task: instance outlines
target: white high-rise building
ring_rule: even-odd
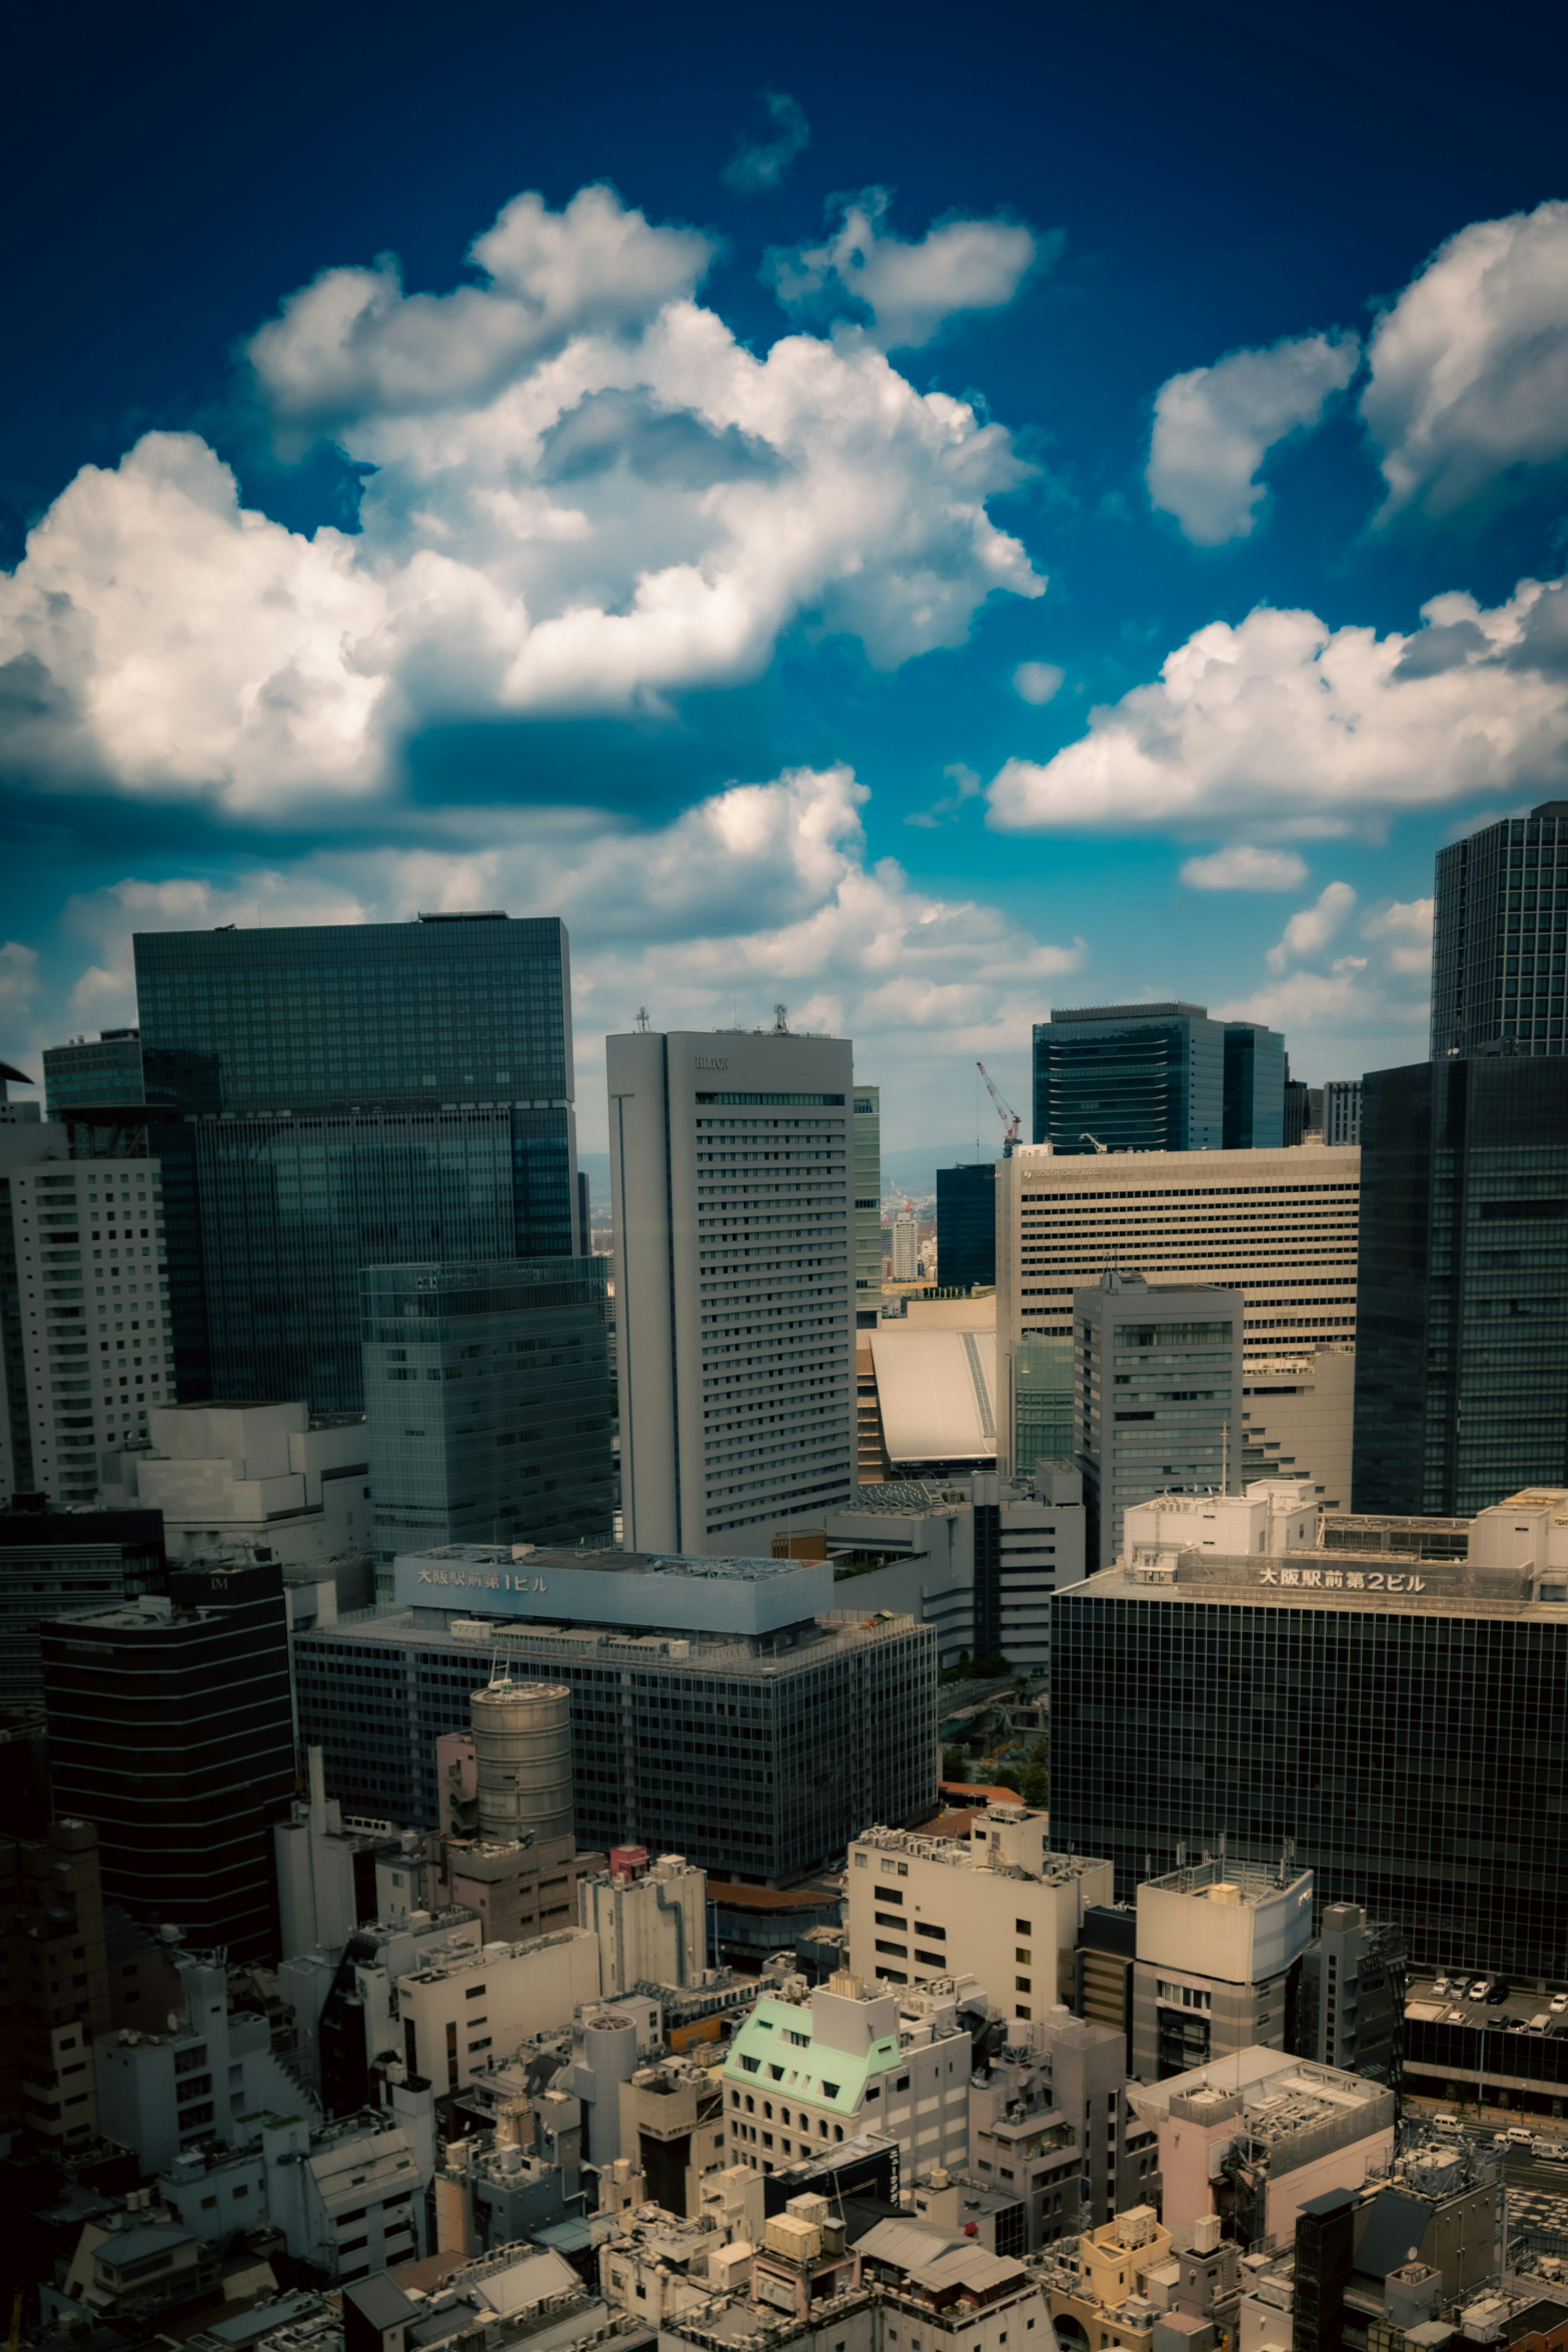
[[[10,1166],[10,1216],[15,1251],[16,1358],[6,1365],[8,1383],[25,1365],[32,1486],[58,1503],[93,1502],[100,1493],[101,1455],[146,1440],[150,1411],[174,1399],[174,1368],[160,1164],[155,1159],[68,1161],[61,1158]],[[46,1124],[25,1131],[30,1138],[59,1132]]]
[[[850,1041],[787,1034],[645,1032],[606,1039],[626,1549],[693,1554],[767,1554],[773,1528],[794,1518],[811,1520],[847,1500],[856,1478],[854,1097]]]
[[[918,1279],[919,1261],[919,1226],[917,1217],[906,1212],[896,1218],[892,1227],[892,1279],[898,1283],[910,1283]]]

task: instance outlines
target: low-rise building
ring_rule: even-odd
[[[1259,1555],[1272,1558],[1315,1548],[1323,1507],[1312,1482],[1282,1477],[1252,1479],[1241,1492],[1158,1494],[1128,1508],[1124,1517],[1124,1561],[1139,1568],[1172,1566],[1183,1552],[1208,1549],[1231,1557]]]
[[[510,2053],[527,2034],[569,2024],[580,2006],[598,2000],[598,1938],[588,1929],[574,1927],[518,1944],[492,1944],[478,1953],[455,1952],[399,1979],[396,1990],[408,2071],[430,2076],[441,2095],[467,2085],[477,2063],[485,2063],[493,2053]]]
[[[900,1986],[959,1975],[975,1977],[1005,2016],[1026,2021],[1073,1999],[1075,1950],[1086,1909],[1112,1901],[1114,1874],[1110,1863],[1051,1852],[1047,1814],[1020,1805],[992,1806],[978,1816],[966,1842],[877,1826],[851,1844],[847,1885],[850,1967],[863,1977]]]
[[[1400,1929],[1370,1920],[1363,1906],[1342,1903],[1324,1906],[1319,1933],[1304,1955],[1298,2005],[1296,2047],[1300,2054],[1398,2086],[1404,2045],[1405,1945]]]
[[[319,1946],[284,1961],[277,1972],[279,1993],[292,2011],[295,2025],[295,2067],[330,2115],[354,2114],[370,2100],[372,2071],[379,2062],[406,2058],[398,2000],[398,1979],[426,1968],[480,1951],[479,1921],[466,1911],[451,1908],[433,1914],[416,1911],[398,1918],[363,1920],[342,1945]]]
[[[968,2158],[968,2102],[974,2029],[985,2023],[984,1995],[972,1976],[938,1979],[900,1993],[867,1987],[858,1974],[842,1971],[800,2003],[761,2000],[734,2035],[723,2069],[728,2147],[735,2160],[765,2173],[874,2128],[898,2140],[910,2167],[962,2168]]]
[[[1284,1865],[1275,1871],[1205,1855],[1201,1860],[1137,1887],[1131,2072],[1148,2082],[1187,2073],[1226,2054],[1267,2044],[1283,2051],[1294,2033],[1303,1956],[1311,1937],[1313,1874]]]
[[[217,1958],[174,1951],[183,2003],[163,2032],[128,2028],[98,2036],[94,2044],[100,2127],[104,2137],[134,2150],[145,2174],[163,2172],[192,2146],[214,2139],[228,2146],[247,2137],[244,2118],[259,2111],[277,2111],[315,2121],[315,2102],[274,2055],[270,2027],[263,2015],[228,2010],[226,1971]]]
[[[1155,2084],[1133,2081],[1127,2095],[1136,2116],[1157,2135],[1164,2221],[1178,2231],[1215,2214],[1245,2245],[1288,2241],[1307,2201],[1334,2188],[1359,2187],[1370,2172],[1394,2156],[1396,2099],[1393,2090],[1347,2072],[1281,2055],[1277,2050],[1259,2047],[1240,2052],[1214,2066]]]
[[[1030,2251],[1105,2223],[1123,2206],[1141,2201],[1155,2160],[1148,2134],[1133,2128],[1141,2147],[1129,2154],[1125,2044],[1121,2033],[1076,2017],[1064,2008],[1005,2028],[1006,2040],[970,2088],[968,2175],[991,2189],[1004,2190],[1022,2201]]]
[[[619,2085],[620,2149],[642,2175],[648,2195],[666,2211],[695,2218],[700,2213],[702,2176],[724,2165],[727,2137],[722,2070],[686,2057],[676,2057],[637,2071]]]
[[[706,1972],[706,1874],[678,1855],[661,1855],[650,1864],[647,1848],[629,1846],[612,1850],[609,1869],[584,1878],[576,1887],[579,1922],[597,1937],[600,1953],[600,1991],[607,1999],[649,1984],[687,1989],[701,1982]]]
[[[307,1751],[308,1795],[290,1801],[289,1819],[274,1823],[273,1836],[279,1895],[279,1946],[285,1959],[309,1952],[319,1944],[342,1947],[363,1918],[379,1916],[377,1899],[377,1855],[398,1830],[391,1822],[345,1814],[339,1801],[326,1798],[321,1748],[312,1745]]]

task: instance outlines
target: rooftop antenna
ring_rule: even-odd
[[[639,1005],[636,1017],[636,1029],[640,1034],[647,1034],[649,1026],[649,1017],[646,1005]]]

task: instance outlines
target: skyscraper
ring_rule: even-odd
[[[846,1039],[724,1032],[618,1034],[607,1040],[624,1514],[628,1549],[736,1553],[764,1549],[775,1526],[847,1500],[856,1466],[852,1045]]]
[[[1353,1507],[1362,1512],[1471,1513],[1525,1486],[1568,1484],[1568,1071],[1559,1055],[1526,1059],[1506,1051],[1370,1074],[1363,1082],[1363,1180],[1353,1467]]]
[[[6,1364],[11,1463],[19,1467],[24,1454],[16,1428],[26,1386],[27,1487],[65,1503],[91,1503],[99,1490],[100,1450],[142,1439],[150,1407],[172,1399],[174,1376],[160,1164],[147,1160],[94,1163],[43,1160],[11,1166],[6,1282],[12,1287],[17,1355]],[[30,1138],[60,1136],[58,1126],[44,1123],[13,1131]]]
[[[1434,1061],[1506,1039],[1531,1056],[1563,1055],[1564,964],[1568,940],[1568,800],[1540,803],[1528,817],[1502,818],[1437,852],[1433,948],[1431,1049]]]
[[[1226,1149],[1278,1148],[1284,1142],[1285,1041],[1281,1034],[1253,1023],[1226,1023],[1223,1038],[1223,1144]]]
[[[182,1394],[305,1398],[315,1411],[354,1410],[363,1402],[357,1326],[359,1270],[374,1262],[574,1255],[580,1245],[567,937],[559,921],[489,915],[421,916],[415,923],[138,935],[135,944],[142,1053],[177,1099],[173,1113],[150,1129],[167,1165],[172,1286],[189,1267],[190,1304],[174,1299]]]
[[[1225,1027],[1199,1005],[1169,1003],[1051,1010],[1048,1021],[1034,1027],[1034,1141],[1064,1154],[1141,1150],[1190,1150],[1219,1148],[1224,1138]]]
[[[1235,1292],[1210,1286],[1149,1285],[1141,1274],[1108,1272],[1095,1289],[1079,1291],[1074,1299],[1079,1459],[1083,1472],[1089,1570],[1107,1567],[1120,1556],[1126,1508],[1159,1494],[1218,1491],[1226,1481],[1227,1456],[1237,1453],[1242,1413],[1242,1302]]]
[[[54,1794],[58,1812],[87,1820],[98,1829],[104,1896],[143,1920],[173,1921],[194,1947],[225,1946],[235,1961],[278,1958],[271,1826],[294,1789],[293,1726],[282,1571],[273,1565],[175,1571],[166,1599],[150,1597],[43,1626],[42,1654]]]
[[[879,1087],[857,1085],[854,1090],[854,1177],[856,1328],[875,1328],[879,1319],[882,1271]]]
[[[937,1170],[937,1257],[942,1285],[967,1288],[995,1284],[995,1234],[996,1161],[988,1161]]]
[[[611,1444],[605,1258],[580,1257],[369,1266],[362,1276],[363,1340],[378,1600],[394,1600],[393,1561],[397,1553],[462,1541],[610,1544],[615,1504]]]
[[[62,1118],[81,1108],[141,1106],[146,1101],[140,1036],[135,1027],[101,1031],[98,1039],[78,1038],[62,1046],[45,1049],[43,1059],[47,1113],[51,1119]]]

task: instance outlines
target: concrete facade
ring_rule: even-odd
[[[650,1864],[644,1849],[623,1849],[612,1855],[610,1870],[584,1879],[577,1888],[580,1924],[596,1936],[600,1950],[600,1990],[605,1999],[617,1998],[642,1984],[688,1988],[701,1981],[707,1967],[707,1875],[678,1855],[661,1855]]]
[[[1205,1859],[1140,1885],[1137,1891],[1137,1955],[1134,1967],[1131,2072],[1145,2081],[1162,2080],[1243,2050],[1264,2046],[1283,2049],[1294,2032],[1300,1963],[1311,1937],[1313,1882],[1311,1872],[1268,1873],[1254,1865]]]
[[[979,1817],[969,1841],[926,1838],[900,1830],[874,1829],[851,1843],[847,1893],[850,1967],[868,1981],[921,1985],[956,1976],[973,1977],[1005,2017],[1023,2021],[1042,2017],[1072,1998],[1074,1953],[1086,1908],[1112,1900],[1112,1864],[1049,1851],[1047,1816],[1020,1807],[991,1809]]]
[[[598,2000],[598,1939],[586,1929],[573,1927],[516,1946],[493,1945],[476,1955],[457,1954],[427,1964],[397,1982],[398,2011],[408,2071],[432,2079],[439,2094],[464,2088],[494,2052],[509,2054],[527,2034],[568,2024],[579,2005]]]
[[[120,1454],[109,1467],[106,1492],[117,1504],[161,1510],[170,1560],[192,1559],[231,1548],[259,1549],[289,1570],[321,1566],[345,1552],[369,1549],[371,1520],[365,1424],[362,1414],[311,1416],[303,1402],[178,1405],[171,1402],[148,1412],[145,1448]]]
[[[1088,1510],[1089,1570],[1106,1568],[1121,1554],[1125,1509],[1164,1492],[1208,1494],[1226,1486],[1229,1456],[1237,1445],[1242,1410],[1243,1311],[1237,1293],[1224,1287],[1148,1283],[1141,1274],[1106,1272],[1098,1286],[1074,1294],[1077,1445]]]
[[[620,1034],[606,1040],[626,1543],[662,1552],[732,1553],[761,1548],[773,1524],[812,1517],[847,1498],[855,1477],[855,1241],[852,1047],[847,1040],[735,1033]]]
[[[1307,1477],[1325,1509],[1348,1509],[1352,1495],[1355,1358],[1353,1345],[1342,1343],[1269,1355],[1247,1354],[1243,1382],[1242,1448],[1237,1466],[1243,1476]]]

